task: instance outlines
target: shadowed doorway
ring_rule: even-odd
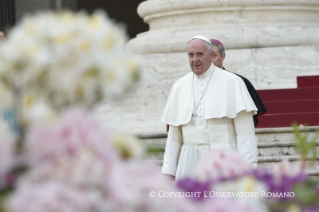
[[[144,23],[137,13],[137,6],[144,0],[78,0],[78,10],[85,10],[90,13],[97,9],[101,9],[105,10],[110,18],[116,20],[116,22],[124,24],[129,35],[131,39],[132,38],[136,37],[137,34],[143,32],[148,31],[149,25]]]

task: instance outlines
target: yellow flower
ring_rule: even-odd
[[[246,177],[248,178],[245,178],[244,191],[247,192],[253,192],[254,190],[255,185],[255,181],[254,178],[250,177]]]
[[[66,43],[70,40],[70,36],[65,34],[60,34],[58,35],[54,38],[55,43],[56,42],[59,43]]]
[[[114,142],[114,144],[120,155],[124,160],[129,159],[135,157],[141,156],[143,153],[143,148],[140,142],[137,141],[137,140],[130,137],[125,136],[121,135],[123,136],[119,136],[115,137]]]
[[[117,36],[118,36],[116,32],[113,31],[112,33],[111,31],[104,41],[102,45],[102,47],[106,52],[110,50],[117,41]]]
[[[82,43],[81,41],[80,48],[81,50],[85,52],[88,52],[89,51],[91,47],[89,42],[85,41],[83,41]]]
[[[90,16],[89,22],[89,26],[93,29],[95,29],[99,27],[100,25],[100,19],[98,17],[94,16],[92,16],[91,18]]]

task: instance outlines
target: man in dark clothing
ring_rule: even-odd
[[[238,74],[235,74],[242,78],[248,90],[250,95],[254,102],[258,110],[256,115],[253,116],[255,127],[258,125],[258,116],[263,114],[267,112],[267,110],[254,87],[249,80],[242,76]],[[223,44],[218,40],[214,39],[210,39],[211,42],[213,46],[213,61],[214,65],[225,70],[226,70],[223,66],[223,62],[226,56],[225,50]]]

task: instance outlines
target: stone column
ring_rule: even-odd
[[[136,38],[129,41],[127,48],[128,52],[135,55],[140,59],[144,71],[144,75],[136,90],[127,96],[123,102],[103,105],[98,111],[97,116],[106,123],[124,132],[143,134],[155,134],[165,132],[165,125],[160,123],[160,117],[173,82],[182,76],[190,72],[186,50],[186,44],[189,38],[198,34],[217,39],[223,42],[227,54],[224,65],[229,70],[243,75],[249,79],[257,89],[296,88],[296,76],[305,75],[319,75],[319,0],[313,0],[183,0],[149,0],[139,4],[138,13],[150,27],[150,31],[139,34]]]

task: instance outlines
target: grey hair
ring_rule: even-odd
[[[206,42],[205,43],[207,48],[209,52],[209,53],[213,52],[213,46],[210,44]]]
[[[225,53],[225,51],[224,46],[219,43],[215,42],[216,41],[211,41],[212,45],[217,46],[218,49],[221,56],[223,53]]]

